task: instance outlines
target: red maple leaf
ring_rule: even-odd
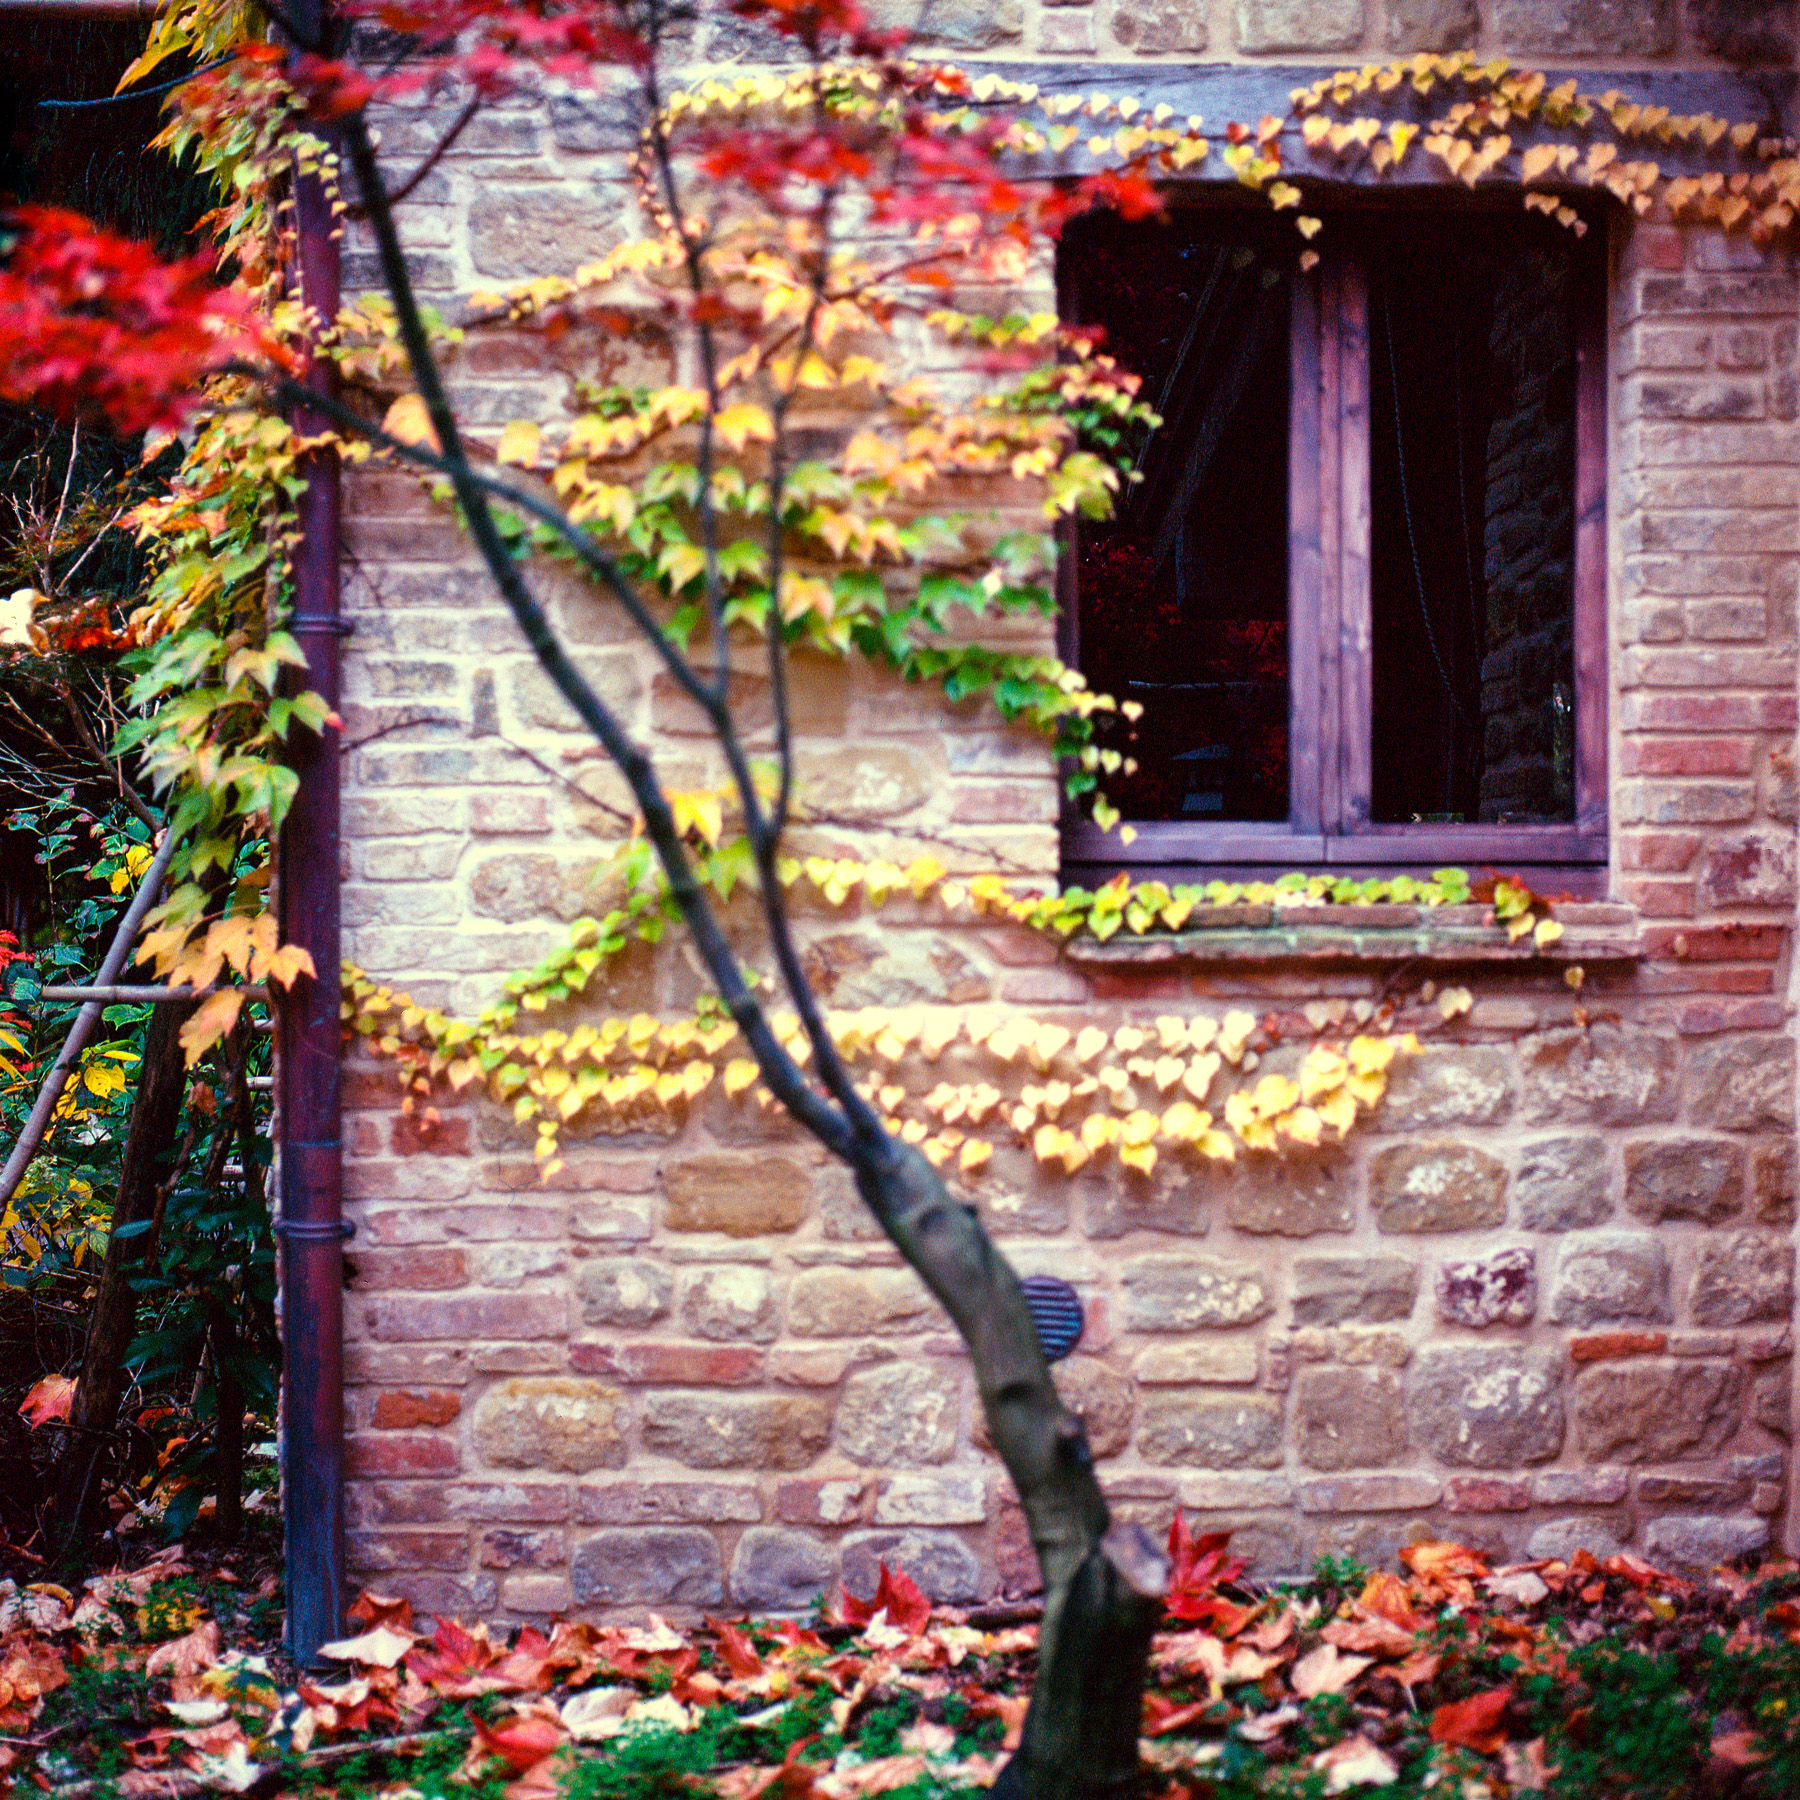
[[[877,1612],[884,1611],[889,1625],[915,1636],[921,1633],[930,1620],[931,1605],[917,1585],[902,1571],[892,1571],[883,1563],[878,1565],[879,1573],[877,1589],[869,1601],[860,1600],[846,1588],[841,1590],[839,1612],[844,1623],[859,1627],[867,1625]]]

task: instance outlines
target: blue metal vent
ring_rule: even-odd
[[[1058,1277],[1042,1274],[1025,1277],[1021,1284],[1045,1358],[1053,1363],[1066,1357],[1077,1345],[1084,1327],[1084,1311],[1076,1290],[1070,1283]]]

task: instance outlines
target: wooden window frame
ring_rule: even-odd
[[[1175,881],[1303,868],[1376,873],[1450,865],[1540,872],[1546,886],[1589,896],[1604,892],[1608,875],[1605,257],[1585,258],[1574,311],[1576,366],[1572,628],[1574,675],[1574,821],[1562,824],[1384,824],[1371,821],[1372,641],[1368,285],[1366,262],[1355,246],[1326,258],[1292,283],[1289,421],[1289,820],[1282,822],[1133,821],[1136,837],[1128,846],[1064,802],[1061,839],[1065,877],[1086,883],[1121,869]],[[1063,658],[1080,665],[1076,527],[1066,534],[1059,571]]]

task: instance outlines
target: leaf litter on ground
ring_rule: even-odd
[[[841,1593],[811,1626],[792,1619],[601,1625],[564,1619],[512,1629],[419,1614],[401,1597],[364,1591],[318,1670],[296,1671],[255,1630],[279,1627],[276,1607],[250,1608],[243,1578],[177,1545],[70,1590],[49,1582],[0,1582],[0,1793],[153,1800],[211,1791],[408,1800],[634,1800],[683,1792],[740,1800],[846,1800],[883,1793],[932,1800],[988,1788],[1021,1738],[1034,1673],[1037,1625],[1020,1610],[935,1608],[903,1571],[881,1566],[873,1596]],[[1399,1569],[1371,1573],[1329,1563],[1296,1587],[1257,1587],[1222,1533],[1193,1537],[1179,1514],[1170,1531],[1169,1618],[1153,1643],[1140,1739],[1152,1800],[1328,1795],[1651,1800],[1696,1794],[1754,1799],[1800,1794],[1800,1568],[1784,1560],[1693,1581],[1626,1553],[1494,1566],[1468,1546],[1427,1541],[1402,1550]]]

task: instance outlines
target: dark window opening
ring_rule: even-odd
[[[1088,217],[1065,233],[1058,264],[1064,316],[1102,331],[1105,349],[1143,378],[1142,397],[1164,421],[1140,446],[1115,519],[1072,529],[1066,571],[1065,647],[1095,688],[1145,708],[1136,724],[1108,721],[1109,745],[1137,762],[1105,779],[1107,797],[1140,829],[1129,847],[1072,811],[1065,821],[1065,866],[1080,881],[1114,867],[1503,864],[1571,872],[1590,887],[1606,861],[1603,231],[1580,236],[1524,211],[1350,208],[1328,216],[1316,267],[1303,271],[1292,221],[1224,205],[1174,210],[1161,222]]]
[[[1373,820],[1386,823],[1566,823],[1574,819],[1572,598],[1574,553],[1575,367],[1569,243],[1553,239],[1522,245],[1518,233],[1442,221],[1391,230],[1370,250],[1369,299]]]
[[[1277,822],[1289,812],[1288,511],[1286,495],[1290,282],[1281,264],[1257,242],[1177,223],[1148,231],[1095,223],[1081,259],[1081,322],[1103,326],[1107,351],[1144,378],[1143,396],[1165,421],[1142,447],[1114,521],[1082,531],[1079,552],[1079,627],[1083,666],[1093,686],[1145,708],[1131,746],[1139,769],[1108,784],[1109,793],[1130,819]]]

